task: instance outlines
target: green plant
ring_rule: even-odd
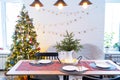
[[[114,44],[113,47],[114,48],[118,48],[119,50],[120,46],[120,42],[118,42]]]
[[[64,38],[60,43],[56,42],[58,43],[54,46],[57,50],[58,51],[69,51],[73,50],[77,52],[78,51],[82,48],[82,44],[81,46],[80,41],[79,39],[74,39],[74,35],[73,32],[69,33],[70,32],[66,31],[66,35],[64,35]]]
[[[108,48],[112,46],[112,42],[114,34],[114,32],[109,33],[105,32],[104,39],[104,45],[107,49]]]

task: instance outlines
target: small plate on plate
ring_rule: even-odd
[[[36,61],[32,61],[28,63],[32,64],[38,64],[38,62]]]
[[[77,67],[75,66],[69,65],[67,66],[63,66],[62,69],[66,71],[76,71]]]
[[[47,64],[53,62],[50,60],[39,60],[38,63],[43,64]]]
[[[105,62],[95,62],[96,67],[101,68],[110,68],[111,66],[111,65]]]

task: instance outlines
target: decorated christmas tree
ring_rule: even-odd
[[[7,70],[16,64],[19,60],[24,59],[22,60],[29,59],[35,59],[35,58],[34,54],[39,51],[40,51],[39,44],[36,39],[37,35],[32,22],[32,19],[30,19],[27,11],[26,10],[24,4],[23,7],[21,11],[19,16],[18,17],[17,15],[18,19],[16,22],[17,24],[15,26],[15,31],[12,37],[13,41],[13,44],[12,44],[10,49],[11,53],[6,62],[6,68]]]

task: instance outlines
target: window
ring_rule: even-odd
[[[5,48],[9,48],[12,42],[12,37],[14,30],[17,18],[17,17],[20,13],[21,7],[22,9],[22,5],[20,1],[21,0],[1,0],[0,3],[0,41],[1,39],[0,43],[0,47]]]
[[[21,7],[20,3],[6,3],[6,32],[7,38],[6,36],[7,42],[7,47],[9,47],[12,43],[12,36],[15,29],[14,29],[16,24],[17,18],[19,17],[17,17],[20,13]],[[11,10],[12,10],[12,11],[11,12]]]
[[[1,0],[0,2],[0,48],[4,47],[3,46],[2,41],[3,40],[2,35],[2,31],[1,18]]]
[[[105,31],[104,32],[109,34],[114,33],[113,36],[111,47],[115,44],[115,43],[120,41],[120,9],[119,11],[120,7],[120,3],[106,3],[105,12]]]

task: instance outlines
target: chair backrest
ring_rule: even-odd
[[[59,60],[59,62],[61,62],[58,56],[58,52],[38,52],[34,55],[38,58],[36,59],[44,59],[55,60]]]
[[[51,47],[50,45],[46,51],[47,52],[57,52],[56,48],[55,47],[51,45]]]
[[[77,56],[80,56],[81,54],[83,60],[84,59],[93,60],[94,59],[95,60],[100,59],[104,59],[104,54],[102,50],[97,46],[92,44],[83,44],[83,48],[77,53]]]

